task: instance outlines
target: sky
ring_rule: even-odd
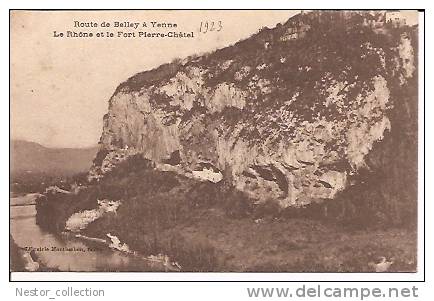
[[[11,139],[20,139],[36,142],[49,147],[84,147],[96,145],[102,132],[102,119],[108,108],[108,101],[118,85],[136,73],[153,68],[177,58],[183,58],[192,54],[207,52],[230,45],[241,39],[247,38],[264,26],[273,27],[280,22],[284,22],[299,11],[118,11],[68,12],[54,11],[48,12],[38,11],[32,12],[14,11],[11,18]],[[177,23],[176,31],[195,32],[195,39],[184,39],[103,38],[97,39],[57,38],[53,37],[53,31],[62,32],[67,30],[100,32],[101,28],[74,28],[74,21],[83,22],[95,22],[99,24],[104,21],[111,22],[156,22]],[[222,28],[219,32],[197,33],[201,22],[222,22]],[[115,34],[118,29],[110,28]],[[132,30],[120,29],[127,32]]]
[[[49,147],[85,147],[97,145],[102,131],[102,119],[108,108],[108,101],[118,85],[136,73],[153,68],[177,58],[183,58],[193,54],[204,53],[233,44],[239,40],[247,38],[264,26],[271,27],[284,22],[299,11],[273,10],[275,11],[86,11],[13,11],[11,17],[11,138],[36,142]],[[152,21],[178,24],[176,31],[195,32],[194,39],[122,38],[54,38],[53,32],[64,32],[68,30],[94,32],[107,31],[99,26],[103,22],[147,22],[149,27]],[[198,33],[201,22],[221,21],[222,29],[218,32]],[[97,22],[98,28],[74,28],[74,21],[83,22]],[[109,31],[115,33],[119,30],[126,32],[135,31],[130,29],[110,27]],[[417,18],[414,13],[408,15],[410,23],[414,23]],[[147,32],[157,32],[148,27]]]

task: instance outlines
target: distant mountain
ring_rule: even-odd
[[[99,147],[79,148],[48,148],[37,143],[20,140],[12,140],[10,148],[11,154],[11,174],[19,174],[24,172],[29,173],[47,173],[59,175],[68,175],[80,172],[87,171],[90,167]]]

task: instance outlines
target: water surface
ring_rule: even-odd
[[[27,195],[25,196],[11,198],[11,233],[13,238],[19,247],[25,248],[34,249],[40,263],[48,268],[64,271],[162,271],[161,267],[157,267],[142,258],[110,249],[101,244],[90,242],[76,238],[72,235],[56,235],[43,230],[36,224],[36,212],[34,201],[37,195]]]

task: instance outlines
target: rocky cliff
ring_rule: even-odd
[[[414,142],[417,124],[410,125],[407,132],[397,130],[417,119],[417,56],[417,26],[394,26],[385,22],[370,26],[366,20],[379,17],[367,12],[331,12],[300,14],[271,29],[265,28],[247,39],[233,45],[199,57],[191,57],[134,75],[118,87],[109,101],[109,110],[105,116],[99,151],[89,175],[89,180],[98,180],[115,165],[132,155],[139,154],[155,163],[156,169],[171,170],[204,181],[218,182],[222,181],[245,193],[256,203],[263,203],[271,199],[277,201],[281,207],[298,207],[317,202],[334,199],[337,195],[361,181],[359,175],[366,171],[387,170],[385,161],[377,159],[390,157],[398,140]],[[416,155],[413,148],[407,160],[414,160]]]

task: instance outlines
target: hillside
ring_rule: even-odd
[[[300,207],[319,200],[333,199],[366,171],[373,172],[375,162],[367,161],[391,160],[378,166],[381,173],[394,164],[414,164],[408,167],[413,177],[417,152],[408,145],[403,148],[401,163],[392,154],[386,158],[377,158],[376,144],[381,149],[377,152],[394,152],[401,143],[410,143],[417,132],[416,80],[417,27],[398,27],[386,22],[379,27],[366,26],[369,20],[381,19],[382,14],[374,15],[367,12],[314,12],[298,15],[273,29],[265,28],[250,38],[210,54],[162,66],[157,69],[137,74],[121,84],[109,101],[109,112],[105,115],[99,159],[92,169],[90,178],[99,178],[120,158],[139,153],[145,158],[162,164],[176,155],[179,159],[180,170],[194,172],[199,177],[216,176],[260,202],[275,200],[283,207]],[[397,178],[409,173],[404,171]],[[210,168],[214,171],[206,176]]]
[[[37,207],[40,223],[53,231],[63,231],[70,216],[81,211],[96,208],[101,198],[120,202],[117,214],[108,214],[82,227],[84,234],[102,239],[109,233],[141,254],[167,254],[187,271],[310,271],[361,272],[372,271],[371,261],[380,256],[396,258],[392,271],[414,271],[416,267],[417,179],[417,67],[418,27],[388,19],[387,12],[314,11],[300,14],[271,29],[265,28],[247,39],[205,55],[178,60],[135,75],[120,84],[110,99],[100,141],[100,147],[82,190],[76,195],[47,195],[39,200]]]
[[[11,159],[11,171],[12,175],[15,175],[23,173],[43,173],[59,175],[69,175],[87,171],[90,167],[97,151],[97,147],[78,149],[80,148],[47,148],[37,143],[20,140],[12,140],[10,145]]]

